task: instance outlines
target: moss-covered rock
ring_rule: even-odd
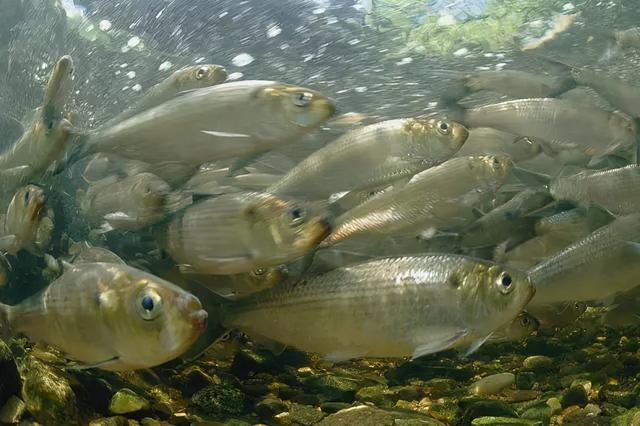
[[[196,406],[198,410],[204,413],[214,415],[240,414],[244,411],[245,403],[244,394],[238,389],[227,384],[223,383],[219,385],[210,385],[199,391],[194,394],[191,399],[192,404]]]
[[[289,416],[292,421],[296,424],[306,426],[310,426],[315,424],[321,421],[325,416],[323,412],[311,406],[295,403],[293,403],[290,408],[289,412]]]
[[[95,419],[89,422],[89,426],[129,426],[129,421],[126,417],[122,416],[112,416],[114,417],[101,418]]]
[[[575,405],[583,407],[588,403],[588,398],[587,393],[584,387],[580,385],[575,385],[567,389],[562,393],[561,399],[561,403],[562,407],[567,407]]]
[[[119,414],[126,414],[148,409],[150,405],[149,401],[145,398],[139,395],[132,390],[125,388],[116,392],[111,399],[109,406],[110,413]]]
[[[314,393],[326,401],[337,401],[350,402],[354,400],[356,393],[360,387],[360,385],[358,381],[354,379],[341,377],[336,375],[327,374],[325,375],[313,376],[305,380],[304,385],[309,392]]]
[[[20,371],[22,378],[21,396],[26,405],[28,411],[39,423],[57,425],[60,419],[65,419],[66,424],[70,425],[78,423],[77,399],[67,379],[56,370],[42,363],[31,356],[27,356],[20,364]]]

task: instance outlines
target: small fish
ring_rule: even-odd
[[[465,143],[455,156],[460,157],[474,155],[508,155],[515,164],[535,157],[542,152],[542,146],[532,138],[522,137],[513,134],[488,127],[478,127],[469,129],[469,137]]]
[[[46,171],[65,154],[71,133],[71,122],[63,117],[62,108],[70,93],[73,70],[73,62],[70,56],[63,56],[56,64],[51,73],[45,93],[43,104],[38,110],[35,120],[18,141],[0,155],[0,170],[4,173],[13,170],[19,170],[15,179],[9,180],[15,184],[13,186],[3,182],[2,191],[9,192],[30,178]]]
[[[16,192],[7,209],[0,240],[0,249],[12,255],[16,255],[19,251],[24,250],[36,255],[41,255],[50,242],[50,231],[53,224],[50,218],[46,217],[46,197],[43,189],[35,185],[27,185]],[[45,238],[48,232],[49,239]]]
[[[452,348],[461,342],[471,342],[470,351],[477,349],[494,330],[516,317],[533,295],[534,290],[523,273],[504,269],[496,264],[454,255],[428,255],[380,259],[336,269],[323,274],[306,277],[300,281],[278,286],[228,306],[222,323],[230,329],[238,329],[251,336],[256,335],[305,351],[318,353],[332,362],[362,357],[418,357]]]
[[[69,254],[71,257],[70,263],[75,265],[85,263],[106,263],[125,264],[125,261],[121,259],[118,255],[107,249],[102,247],[93,246],[84,240],[83,242],[75,243],[69,248]]]
[[[460,77],[454,77],[450,86],[446,91],[444,97],[445,103],[456,101],[476,92],[484,90],[495,92],[514,98],[545,98],[554,97],[571,88],[574,84],[568,76],[562,77],[516,70],[501,70],[497,71],[480,71]]]
[[[569,245],[585,237],[597,229],[611,222],[614,217],[598,208],[588,208],[580,207],[553,215],[539,220],[534,227],[536,236],[505,253],[500,259],[507,265],[525,270],[551,257]]]
[[[614,35],[616,46],[622,49],[629,49],[633,48],[636,49],[640,48],[640,27],[634,27],[624,30],[618,30],[614,31]]]
[[[521,340],[526,338],[531,335],[539,329],[540,324],[537,318],[528,312],[521,312],[518,316],[506,325],[493,332],[487,341],[489,343],[495,343]]]
[[[195,166],[222,159],[255,155],[295,141],[323,125],[334,114],[335,104],[320,93],[308,89],[270,81],[238,81],[199,89],[186,93],[116,124],[92,133],[76,156],[99,152],[113,153],[128,158],[154,164],[172,162]],[[176,150],[176,140],[185,142]]]
[[[624,167],[593,172],[585,171],[573,175],[560,177],[551,181],[549,188],[550,194],[557,200],[566,200],[587,205],[597,205],[616,215],[623,215],[630,214],[640,211],[640,165],[629,165]]]
[[[120,179],[115,177],[105,179],[89,186],[87,192],[79,191],[81,209],[92,226],[98,226],[106,222],[113,228],[126,230],[139,229],[162,220],[170,211],[169,202],[171,190],[168,184],[158,177],[150,173],[142,173]]]
[[[300,205],[271,194],[250,192],[238,192],[207,199],[183,210],[158,233],[161,244],[167,252],[181,267],[184,272],[212,275],[227,275],[251,272],[259,268],[266,268],[286,263],[302,256],[317,246],[330,232],[330,225],[326,217],[306,210]]]
[[[171,99],[184,92],[212,86],[223,83],[227,78],[227,72],[222,66],[213,64],[200,64],[186,67],[176,71],[164,80],[151,88],[146,92],[142,98],[133,105],[104,124],[100,127],[108,127],[132,117],[142,112],[157,106]]]
[[[570,102],[552,98],[544,99],[523,99],[499,103],[466,110],[464,123],[472,127],[491,127],[518,135],[530,137],[541,144],[544,152],[552,156],[557,156],[561,153],[567,155],[567,160],[579,165],[585,164],[591,159],[629,150],[635,146],[635,127],[633,122],[623,115],[586,107],[577,106]]]
[[[474,218],[472,213],[473,207],[483,193],[497,189],[504,182],[513,164],[507,157],[484,156],[453,158],[442,164],[426,170],[414,176],[406,185],[399,189],[385,192],[366,201],[343,214],[335,220],[334,230],[323,244],[325,246],[336,244],[344,240],[359,237],[367,239],[368,243],[377,238],[414,232],[418,234],[422,229],[452,226],[462,226],[470,223]]]
[[[421,171],[444,162],[456,153],[467,139],[468,132],[461,124],[437,119],[418,119],[410,118],[385,121],[352,130],[340,138],[316,151],[292,169],[278,182],[266,190],[271,193],[313,199],[324,199],[335,192],[367,189],[389,183],[402,178],[408,178]]]
[[[537,290],[535,298],[531,302],[532,306],[543,305],[569,301],[586,301],[601,300],[636,287],[639,283],[635,278],[640,272],[640,213],[618,217],[609,224],[597,230],[580,240],[570,245],[550,258],[531,268],[528,273]]]
[[[551,329],[557,327],[564,327],[569,325],[576,321],[587,309],[587,305],[583,302],[569,301],[555,304],[545,305],[528,306],[527,311],[534,316],[538,321],[541,329]]]
[[[188,279],[196,282],[204,286],[225,298],[231,300],[236,300],[245,298],[255,293],[268,289],[285,281],[288,276],[288,270],[286,266],[281,265],[265,268],[259,268],[249,272],[241,274],[227,275],[208,275],[188,274]]]
[[[44,290],[14,306],[0,305],[0,322],[14,333],[22,333],[34,342],[45,343],[58,348],[76,363],[77,368],[97,368],[113,371],[120,371],[149,368],[169,361],[181,355],[195,341],[205,328],[207,315],[197,298],[168,282],[149,274],[125,265],[106,263],[86,263],[71,266]]]

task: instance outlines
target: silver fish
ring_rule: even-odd
[[[540,324],[536,317],[527,312],[521,312],[518,316],[506,325],[493,332],[487,341],[489,343],[516,341],[524,339],[538,330],[540,326]]]
[[[266,193],[241,192],[226,194],[200,202],[181,211],[159,234],[161,244],[169,254],[181,267],[184,272],[217,275],[226,275],[250,272],[260,268],[266,268],[288,262],[302,256],[317,246],[330,233],[330,226],[325,216],[306,211],[300,204]]]
[[[561,327],[569,325],[575,322],[587,309],[587,305],[583,302],[569,301],[555,304],[545,305],[528,306],[527,311],[534,316],[538,321],[541,329],[549,329],[557,327]]]
[[[60,349],[81,368],[97,367],[105,370],[120,371],[153,367],[178,357],[194,342],[204,329],[207,315],[197,298],[172,284],[152,275],[124,265],[105,263],[87,263],[72,266],[41,292],[14,306],[0,305],[0,321],[15,333],[23,333],[32,341],[49,344]]]
[[[514,244],[526,240],[533,232],[535,217],[527,215],[553,201],[546,189],[525,189],[502,205],[488,212],[467,228],[461,231],[462,237],[461,244],[466,247],[475,247],[495,245],[505,241]]]
[[[158,177],[150,173],[142,173],[121,179],[115,177],[90,185],[86,192],[79,191],[81,209],[92,226],[99,226],[106,223],[111,227],[117,229],[139,229],[159,221],[165,217],[170,211],[168,204],[171,189],[168,184]]]
[[[267,189],[270,193],[313,199],[324,199],[333,193],[371,188],[409,177],[423,170],[444,162],[456,153],[464,143],[468,134],[467,130],[460,124],[437,119],[425,119],[409,118],[386,121],[355,129],[313,153],[288,172],[282,179]]]
[[[407,185],[399,189],[385,192],[357,206],[338,217],[335,222],[334,230],[322,245],[331,245],[357,236],[369,238],[403,234],[409,232],[417,232],[428,227],[458,226],[470,223],[473,219],[472,211],[473,205],[483,193],[498,188],[507,176],[512,164],[508,158],[493,156],[470,157],[454,158],[438,166],[426,170],[414,176]]]
[[[531,301],[531,306],[549,304],[568,301],[587,301],[604,299],[637,286],[640,282],[636,278],[640,272],[640,214],[634,214],[617,218],[612,222],[567,247],[547,260],[535,266],[528,271],[530,277],[537,290],[536,297]]]
[[[293,346],[303,351],[315,352],[330,360],[337,361],[360,357],[418,357],[448,349],[463,341],[473,341],[470,351],[475,350],[494,330],[515,317],[534,294],[534,290],[523,273],[505,270],[496,264],[453,255],[432,255],[381,259],[337,269],[326,273],[305,278],[298,282],[276,287],[244,300],[230,307],[224,322],[224,326]]]
[[[115,125],[90,135],[85,148],[87,153],[106,152],[149,163],[159,163],[172,162],[196,165],[227,158],[252,155],[292,142],[317,129],[333,115],[335,108],[333,102],[319,93],[308,89],[270,81],[238,81],[192,91],[134,116]],[[180,149],[176,149],[176,140],[182,140],[187,143]]]
[[[53,220],[47,216],[46,205],[46,197],[42,188],[34,185],[27,185],[16,192],[9,205],[4,219],[0,248],[10,254],[15,255],[21,250],[25,250],[37,255],[42,254],[50,242]]]
[[[161,104],[173,98],[182,92],[212,86],[223,83],[227,77],[227,71],[221,66],[213,64],[200,64],[186,67],[176,71],[161,82],[150,88],[139,101],[101,126],[108,127]]]
[[[533,158],[542,152],[542,148],[540,144],[531,138],[523,137],[499,130],[488,127],[478,127],[469,129],[469,136],[460,150],[456,153],[455,157],[460,157],[474,155],[505,155],[510,157],[512,161],[516,163]]]
[[[13,144],[8,150],[0,154],[0,171],[13,177],[11,186],[4,182],[2,190],[7,191],[15,190],[16,186],[30,178],[47,170],[55,161],[60,159],[65,153],[71,133],[71,122],[63,117],[62,108],[70,93],[73,70],[73,62],[70,56],[64,56],[59,59],[51,73],[45,93],[43,105],[39,109],[35,120],[18,141]]]
[[[631,214],[640,211],[640,165],[630,165],[624,167],[595,172],[586,171],[573,175],[560,177],[551,181],[549,188],[551,195],[558,200],[567,200],[588,205],[595,204],[614,214],[619,215]]]
[[[448,98],[459,99],[477,91],[486,90],[503,94],[513,98],[544,98],[553,97],[571,88],[574,84],[568,76],[561,77],[515,70],[501,70],[497,71],[479,71],[460,78],[456,78],[449,89]]]
[[[630,119],[620,114],[603,111],[598,109],[578,106],[563,100],[550,98],[546,99],[523,99],[499,103],[466,110],[464,123],[472,127],[488,126],[519,135],[531,137],[541,143],[546,152],[556,156],[560,152],[567,151],[571,154],[566,161],[577,162],[584,162],[593,157],[602,157],[606,155],[630,149],[635,146],[635,126]]]

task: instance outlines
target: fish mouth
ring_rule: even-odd
[[[301,238],[294,244],[300,249],[309,249],[317,247],[321,242],[331,234],[332,230],[332,226],[328,218],[318,218],[312,223],[310,223],[308,228]]]
[[[199,310],[191,313],[189,316],[190,321],[193,329],[197,331],[198,333],[202,333],[206,328],[207,324],[208,314],[203,308]]]

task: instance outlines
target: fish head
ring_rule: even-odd
[[[270,288],[284,281],[288,278],[288,270],[286,265],[280,265],[276,266],[263,268],[258,268],[248,273],[248,276],[253,288],[257,291]]]
[[[179,356],[187,350],[204,331],[208,316],[199,299],[190,293],[160,278],[127,267],[124,271],[116,274],[109,288],[118,288],[121,296],[115,299],[123,304],[122,309],[113,309],[110,325],[114,333],[114,345],[123,364],[145,368],[161,364]],[[102,294],[100,299],[106,299]],[[108,290],[103,294],[108,294]]]
[[[497,264],[481,262],[477,262],[464,270],[463,274],[458,276],[459,288],[466,288],[464,295],[464,303],[468,308],[469,320],[477,322],[491,331],[511,321],[520,313],[535,294],[535,289],[526,273],[511,268],[507,269]]]
[[[260,88],[256,96],[260,101],[264,102],[264,106],[271,116],[275,114],[287,122],[294,125],[303,130],[310,131],[318,128],[324,124],[332,117],[336,110],[335,102],[318,92],[310,89],[282,84],[275,83],[266,87]]]
[[[177,76],[176,80],[179,90],[189,90],[213,86],[224,82],[227,78],[227,73],[223,66],[212,64],[203,64],[186,67],[176,72]]]
[[[529,137],[518,137],[512,142],[518,146],[523,154],[522,160],[529,159],[537,156],[543,151],[543,147],[539,140]]]
[[[46,197],[43,189],[35,185],[28,185],[19,189],[14,195],[8,207],[5,224],[5,233],[12,234],[23,237],[35,233],[45,212]]]
[[[540,326],[540,322],[532,315],[526,312],[521,312],[514,320],[511,325],[511,336],[515,339],[519,339],[523,338],[532,334],[538,330]]]
[[[469,165],[479,180],[480,180],[502,184],[513,167],[513,163],[508,156],[494,155],[485,155],[470,157]]]
[[[635,142],[637,130],[633,120],[625,114],[619,112],[615,112],[610,115],[608,126],[612,136],[610,145],[614,147],[613,152],[631,148]]]
[[[164,204],[166,198],[170,191],[169,185],[160,178],[150,173],[141,173],[134,176],[131,189],[131,193],[140,204],[146,207],[152,207],[161,208]]]
[[[309,205],[267,194],[260,194],[250,206],[244,211],[252,223],[255,231],[263,234],[261,241],[273,250],[273,257],[298,257],[318,246],[331,232],[331,226],[327,215],[317,211]]]
[[[417,152],[427,157],[442,157],[443,155],[450,156],[456,153],[463,145],[469,136],[469,132],[463,125],[458,122],[432,118],[428,119],[415,118],[417,119],[406,119],[403,130],[409,137]]]

